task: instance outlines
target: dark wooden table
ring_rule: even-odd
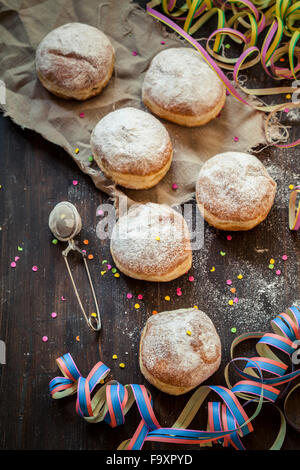
[[[139,421],[137,410],[131,409],[124,426],[113,430],[105,424],[89,425],[75,414],[75,397],[57,401],[51,399],[48,390],[48,382],[59,373],[54,359],[67,352],[71,353],[84,376],[100,358],[112,369],[113,376],[123,383],[145,383],[153,394],[156,414],[162,426],[168,426],[174,422],[190,395],[171,397],[155,389],[146,382],[140,373],[138,365],[138,348],[140,331],[153,310],[161,311],[196,305],[212,318],[221,337],[223,357],[220,369],[207,383],[225,385],[223,370],[229,359],[230,344],[235,336],[230,329],[235,326],[238,334],[248,331],[270,331],[270,320],[299,298],[299,235],[288,230],[288,185],[299,183],[300,165],[299,147],[290,150],[266,149],[258,155],[277,182],[278,188],[275,204],[267,220],[252,231],[235,233],[231,241],[226,238],[227,233],[219,232],[205,224],[205,246],[193,254],[193,283],[189,282],[187,276],[166,284],[149,283],[134,280],[122,275],[117,280],[111,272],[101,277],[102,260],[111,260],[108,240],[100,242],[96,236],[96,226],[99,221],[96,210],[100,203],[107,201],[107,197],[96,189],[89,178],[83,175],[65,152],[31,131],[25,131],[1,116],[0,204],[1,282],[0,340],[5,341],[7,350],[6,365],[0,365],[0,449],[115,449],[121,441],[132,436]],[[61,256],[63,244],[52,245],[53,237],[48,228],[48,216],[54,205],[61,200],[68,200],[76,205],[83,219],[83,229],[78,240],[89,239],[88,252],[95,256],[90,265],[100,305],[103,327],[99,336],[88,329],[80,311]],[[274,439],[279,422],[276,412],[268,406],[254,423],[255,433],[243,440],[252,449],[267,449]],[[79,262],[74,262],[75,277],[80,285],[83,297],[91,312],[94,308],[83,269]],[[289,425],[283,449],[300,449],[300,437]],[[233,306],[227,304],[231,297],[226,279],[232,279],[240,302]],[[206,409],[202,408],[193,423],[194,428],[206,427]],[[282,273],[281,277],[268,268],[270,258],[274,258]],[[146,444],[145,449],[176,449],[171,445]],[[240,353],[247,356],[255,355],[254,345],[250,343]],[[143,295],[138,311],[134,306],[138,294]],[[16,256],[20,256],[15,269],[9,266]],[[180,285],[183,295],[178,297],[175,290]],[[126,297],[127,291],[135,295],[130,301]],[[281,260],[282,254],[289,255],[286,263]],[[123,369],[118,368],[120,361],[127,366]],[[241,281],[235,277],[240,273],[244,275]],[[163,299],[167,294],[172,298],[169,302]],[[51,312],[57,312],[57,318],[51,318]],[[112,354],[118,354],[118,360],[112,360]],[[44,335],[48,336],[48,342],[41,341]],[[38,271],[32,272],[33,265],[38,266]],[[78,186],[71,184],[74,179],[78,180]],[[225,251],[227,256],[221,256],[219,251]],[[209,271],[215,265],[215,273]]]

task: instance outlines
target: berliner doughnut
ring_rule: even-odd
[[[148,381],[157,388],[166,393],[173,395],[183,394],[196,387],[208,378],[219,368],[221,360],[221,346],[220,339],[210,318],[203,312],[194,308],[186,308],[172,311],[168,311],[152,315],[147,321],[141,335],[139,351],[139,361],[141,372]]]
[[[174,48],[165,50],[156,55],[152,61],[144,79],[142,90],[142,99],[146,106],[155,114],[167,120],[181,125],[190,127],[199,126],[205,124],[217,116],[224,105],[226,96],[225,87],[214,71],[210,68],[198,52],[189,48]]]
[[[182,215],[166,205],[147,203],[132,206],[126,215],[121,216],[112,231],[110,248],[113,259],[118,269],[125,274],[133,278],[150,281],[161,281],[166,282],[177,278],[184,274],[191,268],[192,258],[190,239],[190,234],[186,223]]]
[[[251,229],[264,220],[267,216],[273,204],[276,190],[276,183],[270,176],[262,163],[254,156],[249,154],[237,152],[226,152],[221,154],[216,155],[205,162],[200,171],[196,185],[196,198],[200,211],[207,222],[217,228],[223,230],[230,230],[234,231]]]
[[[143,111],[130,107],[126,107],[110,113],[100,120],[94,129],[91,138],[91,146],[95,161],[106,176],[110,178],[116,183],[127,188],[138,189],[148,189],[157,184],[166,174],[171,164],[173,151],[169,135],[162,123],[153,116]]]
[[[114,66],[114,50],[110,41],[106,35],[95,27],[80,23],[68,23],[53,30],[42,40],[37,49],[36,54],[36,68],[39,79],[45,88],[54,94],[62,98],[69,99],[85,100],[100,93],[102,89],[106,86],[112,74]]]

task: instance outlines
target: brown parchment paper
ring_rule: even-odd
[[[266,144],[263,127],[264,115],[241,103],[229,95],[220,117],[201,127],[191,129],[164,122],[170,134],[174,149],[174,159],[170,170],[166,176],[155,188],[145,191],[125,190],[121,188],[116,189],[112,182],[106,179],[94,162],[90,163],[88,158],[91,154],[90,145],[90,135],[93,128],[104,115],[120,107],[129,106],[145,109],[141,100],[141,87],[144,75],[153,57],[162,49],[187,45],[183,41],[173,35],[167,33],[164,27],[128,0],[5,0],[0,2],[0,45],[1,79],[6,85],[6,104],[2,106],[6,116],[10,116],[20,126],[34,130],[50,141],[64,148],[68,154],[72,156],[83,172],[91,176],[96,187],[114,196],[121,196],[125,193],[130,198],[129,203],[133,201],[150,201],[175,205],[182,203],[192,198],[194,194],[194,184],[201,165],[214,154],[231,150],[248,151],[259,144]],[[42,38],[51,30],[63,24],[77,21],[98,27],[110,37],[116,52],[116,64],[114,74],[108,86],[100,95],[84,102],[68,101],[56,97],[43,88],[36,76],[35,67],[35,50]],[[178,185],[176,192],[170,188],[175,181]],[[85,113],[84,119],[79,117],[80,113]],[[75,148],[79,148],[79,154],[75,153]],[[234,137],[238,137],[238,142],[234,142]],[[137,51],[136,57],[131,53]],[[166,45],[160,44],[163,39]]]

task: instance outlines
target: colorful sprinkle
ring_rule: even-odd
[[[132,51],[132,54],[133,56],[137,56],[137,52],[136,51]]]
[[[186,332],[187,335],[191,336],[191,332],[192,331],[188,330]]]
[[[107,260],[103,260],[102,263],[102,264],[106,264],[107,262]]]
[[[124,363],[120,363],[119,366],[121,368],[125,368],[125,364]]]
[[[231,47],[230,44],[226,43],[228,44],[225,44],[225,48],[228,49]]]
[[[118,358],[117,354],[113,354],[112,359],[116,360]]]
[[[91,317],[96,318],[97,316],[97,315],[94,311],[92,314],[91,312]]]
[[[269,266],[269,269],[274,269],[274,265],[273,264],[269,264],[268,268]]]
[[[232,329],[231,327],[231,332],[234,333],[236,333],[237,330],[234,326]]]
[[[159,241],[160,241],[160,237],[158,236],[156,236],[156,240]]]
[[[93,162],[94,159],[92,155],[88,157],[88,161],[91,162]]]
[[[292,185],[289,185],[289,189],[291,190],[294,189],[294,185],[290,184]]]
[[[236,293],[236,288],[231,288],[230,291],[232,293]]]
[[[210,270],[210,272],[214,272],[215,271],[215,267],[213,266]]]
[[[100,210],[97,211],[97,215],[101,216],[102,215],[104,214],[104,211],[100,209]]]
[[[16,262],[11,262],[10,266],[13,268],[17,267],[16,266]]]
[[[220,255],[223,256],[227,255],[226,254],[226,252],[220,251]]]
[[[231,235],[227,235],[227,237],[226,237],[228,241],[231,241],[232,240],[232,236]]]
[[[79,152],[79,148],[76,148],[75,151],[76,154],[80,153]]]
[[[178,189],[178,185],[175,183],[172,184],[172,189],[175,190],[177,190]]]
[[[243,275],[241,274],[240,274],[236,277],[239,279],[243,279]]]
[[[107,270],[111,270],[112,268],[112,266],[108,264],[107,265]]]
[[[291,94],[287,94],[286,97],[286,99],[291,99]]]
[[[78,185],[78,181],[77,180],[73,180],[72,183],[74,186]]]
[[[236,296],[233,300],[234,303],[238,303],[238,299]]]
[[[101,271],[101,275],[102,277],[105,273],[106,274],[107,271],[103,270],[105,271]]]
[[[32,268],[32,272],[33,270],[34,272],[38,271],[38,267],[37,266],[33,266]]]
[[[84,238],[83,243],[84,245],[88,245],[89,244],[89,240],[85,239]]]
[[[274,258],[270,259],[269,263],[271,264],[275,264],[275,260],[273,259]]]
[[[111,270],[114,275],[117,271],[117,269],[116,268],[112,268]]]
[[[43,342],[47,342],[48,341],[48,337],[47,336],[43,336],[42,339]]]
[[[83,112],[79,114],[80,118],[84,118],[85,114],[84,112]]]
[[[155,310],[153,310],[152,313],[154,315],[156,315],[158,312]]]
[[[80,338],[77,334],[76,339],[77,340],[75,341],[80,342]]]
[[[63,296],[61,296],[61,301],[66,301],[66,298]]]
[[[23,248],[19,246],[18,245],[17,250],[20,252],[24,251],[23,250]]]
[[[91,260],[95,257],[91,254],[89,254],[88,257],[89,260]]]
[[[232,284],[232,280],[229,279],[226,281],[227,285],[231,285]]]
[[[119,273],[115,273],[114,276],[115,278],[119,278],[120,276],[120,274]]]
[[[230,94],[230,93],[226,88],[226,96],[229,96]]]
[[[194,277],[195,276],[189,276],[188,280],[191,282],[193,282],[195,280]]]
[[[143,295],[140,294],[136,297],[140,300],[142,300],[143,299]]]
[[[58,243],[58,241],[56,238],[52,240],[52,244],[55,245],[59,244]]]
[[[165,41],[161,41],[161,45],[165,45]]]
[[[194,305],[193,308],[198,310],[198,306],[196,305]]]
[[[290,109],[289,111],[289,108],[285,108],[284,111],[285,113],[289,113]]]
[[[137,303],[134,305],[135,309],[139,309],[140,307],[141,306]]]
[[[52,312],[51,315],[52,318],[56,318],[57,317],[57,313],[56,312]]]
[[[128,298],[126,299],[130,299],[134,296],[130,293],[127,293],[126,297]]]
[[[239,137],[235,136],[234,139],[235,142],[238,142],[239,141]]]
[[[281,275],[281,270],[276,270],[276,274],[277,276]]]
[[[165,300],[168,301],[170,301],[170,296],[165,296]]]
[[[288,256],[284,254],[283,256],[282,254],[282,260],[284,260],[284,261],[288,259]]]
[[[232,306],[234,302],[232,301],[234,300],[230,300],[229,299],[228,304]]]

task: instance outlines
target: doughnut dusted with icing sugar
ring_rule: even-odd
[[[113,47],[110,41],[106,35],[98,29],[92,26],[80,23],[69,23],[55,29],[45,36],[39,45],[36,52],[36,68],[39,79],[46,89],[61,98],[70,99],[85,100],[100,93],[107,84],[113,72],[115,55]]]
[[[276,191],[276,183],[270,176],[262,163],[254,156],[249,154],[236,152],[226,152],[216,155],[205,162],[200,171],[196,185],[196,198],[200,211],[207,222],[217,228],[223,230],[231,230],[235,231],[252,229],[266,218],[273,204]]]
[[[147,203],[132,206],[127,213],[119,218],[112,231],[110,248],[113,259],[118,269],[125,274],[133,278],[150,281],[165,282],[175,279],[186,273],[191,268],[192,258],[189,229],[182,215],[166,205]]]
[[[167,120],[181,125],[190,127],[199,126],[205,124],[214,118],[219,114],[225,103],[226,94],[224,85],[213,70],[210,68],[198,52],[190,48],[173,48],[162,51],[154,57],[145,76],[142,89],[142,99],[146,106],[155,114]]]
[[[91,146],[95,161],[106,176],[123,187],[134,189],[147,189],[153,187],[165,176],[171,165],[173,152],[170,138],[168,132],[161,122],[149,113],[130,107],[125,107],[110,113],[100,120],[94,129],[91,138]]]
[[[221,360],[221,342],[213,323],[207,315],[201,311],[194,308],[188,308],[171,311],[167,311],[152,316],[147,321],[141,335],[139,351],[139,362],[141,371],[144,376],[152,385],[166,393],[173,395],[183,394],[196,387],[208,378],[219,368]]]

